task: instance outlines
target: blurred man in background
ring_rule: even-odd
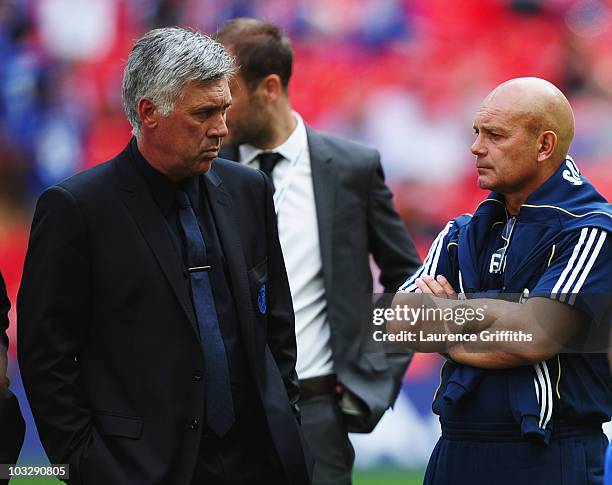
[[[303,429],[315,457],[314,484],[350,484],[354,453],[346,431],[370,432],[397,397],[411,354],[386,356],[382,353],[363,353],[362,346],[366,329],[363,310],[369,310],[373,286],[369,257],[371,253],[381,271],[380,280],[386,292],[395,292],[406,273],[414,271],[419,263],[416,251],[404,225],[393,206],[391,193],[384,182],[379,153],[375,150],[350,141],[316,132],[305,124],[299,114],[292,110],[288,94],[288,85],[292,72],[293,54],[289,39],[273,24],[253,19],[242,18],[229,21],[215,35],[236,58],[241,69],[231,82],[233,104],[228,113],[228,135],[221,156],[261,170],[271,178],[275,187],[274,201],[295,312],[298,348],[297,371],[300,382],[300,401]]]
[[[431,456],[425,479],[427,485],[502,485],[556,483],[602,483],[604,449],[608,443],[601,426],[612,416],[612,377],[604,354],[600,337],[599,348],[566,347],[567,342],[587,341],[593,332],[604,330],[606,337],[610,322],[610,296],[612,292],[612,207],[580,173],[568,152],[574,133],[573,111],[564,95],[551,83],[536,78],[519,78],[501,84],[486,98],[477,112],[473,123],[476,138],[470,150],[476,157],[479,187],[493,192],[474,212],[451,220],[435,241],[422,267],[404,283],[393,305],[425,305],[431,308],[467,312],[480,317],[461,322],[421,318],[410,330],[447,338],[472,334],[476,338],[456,343],[423,339],[406,345],[418,350],[449,352],[432,409],[439,415],[443,433]],[[396,319],[390,327],[394,330],[407,326]],[[457,299],[457,292],[472,299]]]
[[[9,389],[8,370],[8,338],[6,333],[9,323],[8,313],[10,308],[10,302],[7,295],[4,279],[0,273],[0,464],[16,464],[24,440],[25,430],[25,423],[17,399]],[[9,483],[4,481],[0,479],[0,483]]]
[[[43,445],[52,463],[70,463],[70,483],[109,485],[193,484],[306,484],[310,482],[299,423],[294,320],[290,294],[276,226],[270,181],[263,175],[234,163],[215,159],[226,131],[225,114],[232,101],[227,80],[234,70],[233,61],[221,45],[206,36],[180,28],[165,28],[150,31],[134,44],[124,71],[123,88],[124,107],[135,136],[116,158],[47,189],[38,200],[18,301],[18,354],[23,381]]]

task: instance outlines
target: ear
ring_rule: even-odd
[[[557,136],[555,132],[551,131],[545,131],[539,136],[538,141],[538,149],[537,160],[540,162],[547,160],[553,155],[557,147]]]
[[[276,101],[281,95],[283,91],[281,82],[280,77],[276,74],[270,74],[264,78],[260,81],[259,86],[263,93],[266,101],[271,102]]]
[[[157,126],[160,114],[155,104],[150,100],[146,98],[141,98],[138,103],[137,109],[139,118],[140,118],[142,127],[146,127],[151,129]]]

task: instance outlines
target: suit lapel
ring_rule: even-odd
[[[231,196],[223,189],[221,180],[215,171],[213,166],[204,176],[215,223],[227,264],[238,315],[241,326],[241,332],[247,354],[253,356],[254,343],[253,324],[255,317],[252,313],[252,307],[250,303],[250,289],[247,277],[247,269],[239,233],[237,229],[239,226],[234,214],[234,210]]]
[[[333,259],[332,255],[333,241],[333,221],[335,206],[337,175],[335,167],[333,163],[332,154],[322,137],[307,126],[307,134],[310,157],[319,235],[322,263],[324,269],[324,283],[327,290],[331,289],[332,285]]]
[[[156,204],[144,179],[127,153],[128,147],[116,161],[116,165],[120,186],[121,197],[130,212],[143,236],[157,260],[187,317],[194,331],[199,339],[199,333],[193,309],[188,282],[184,275],[183,264],[173,244],[167,229],[166,222],[162,213]]]

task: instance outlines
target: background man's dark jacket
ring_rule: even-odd
[[[372,347],[364,347],[364,342],[372,342],[372,329],[369,303],[373,289],[373,281],[370,266],[370,253],[381,270],[380,279],[385,292],[393,293],[420,264],[418,255],[405,227],[392,204],[392,195],[385,183],[378,150],[342,138],[320,133],[307,127],[307,132],[319,233],[324,283],[335,371],[346,388],[358,397],[367,409],[361,418],[353,417],[347,421],[350,432],[368,432],[373,429],[384,413],[397,397],[406,368],[411,358],[411,353],[392,355],[371,351]],[[234,160],[239,160],[238,150],[234,147],[223,148],[221,156]]]

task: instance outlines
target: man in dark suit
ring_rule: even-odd
[[[418,268],[418,257],[404,225],[393,207],[391,194],[384,182],[379,153],[375,150],[347,140],[319,133],[305,125],[298,113],[291,110],[287,90],[292,68],[292,50],[289,40],[271,23],[245,18],[228,21],[215,36],[236,58],[240,68],[231,85],[234,104],[228,112],[228,135],[222,156],[262,170],[270,176],[276,189],[274,196],[280,238],[288,274],[295,311],[298,348],[297,368],[301,389],[302,427],[315,457],[314,484],[350,484],[354,453],[346,431],[370,432],[396,398],[411,355],[388,355],[364,351],[363,345],[372,329],[363,324],[367,318],[373,287],[369,258],[371,253],[381,270],[380,280],[386,292],[395,292],[403,280],[403,273]]]
[[[46,190],[38,200],[18,303],[19,360],[25,387],[45,449],[52,463],[69,463],[71,483],[110,485],[197,484],[308,484],[310,467],[304,453],[297,408],[298,384],[295,369],[296,350],[293,309],[274,216],[271,185],[264,175],[216,157],[226,131],[225,114],[231,102],[228,80],[234,69],[232,59],[221,45],[206,36],[179,28],[151,30],[135,43],[123,74],[123,101],[135,137],[117,157]]]
[[[9,389],[9,381],[7,376],[8,368],[8,338],[6,333],[9,323],[8,313],[10,308],[10,302],[8,298],[4,279],[0,273],[0,431],[0,463],[7,464],[14,464],[17,460],[24,440],[25,430],[25,423],[16,397]],[[0,480],[0,484],[8,483],[8,480]]]

